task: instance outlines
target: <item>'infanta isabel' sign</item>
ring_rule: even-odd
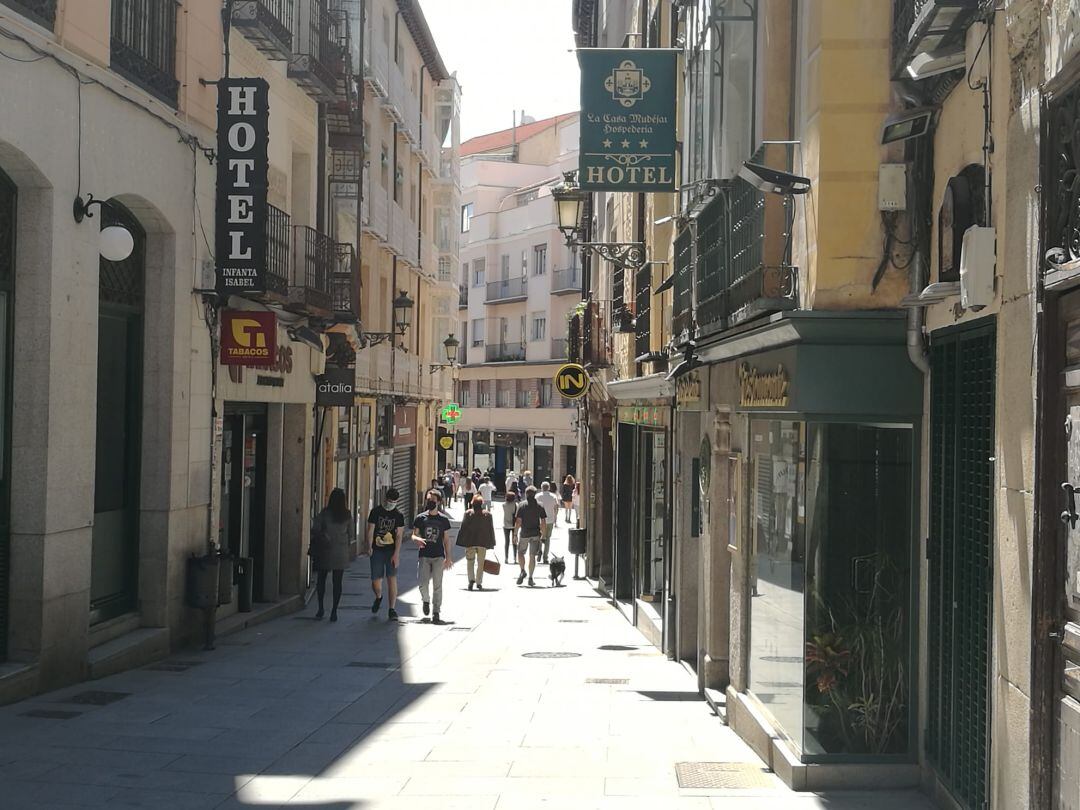
[[[260,78],[220,79],[218,86],[217,196],[216,201],[216,265],[218,288],[221,293],[264,292],[267,288],[266,268],[269,112],[268,83]]]
[[[579,168],[578,183],[586,191],[671,192],[675,190],[675,115],[677,51],[672,49],[580,49],[578,53],[581,70],[581,103]]]

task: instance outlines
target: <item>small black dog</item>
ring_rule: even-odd
[[[561,586],[561,582],[566,570],[565,560],[561,557],[552,555],[549,561],[549,577],[551,581],[551,587],[557,587]]]

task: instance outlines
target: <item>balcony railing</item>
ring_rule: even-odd
[[[327,128],[330,145],[335,148],[363,149],[361,101],[359,78],[361,68],[359,50],[359,6],[348,4],[332,12],[338,19],[341,54],[340,69],[336,78],[336,90],[334,98],[327,106]]]
[[[517,278],[504,279],[487,283],[486,296],[486,303],[504,303],[523,300],[527,297],[527,277],[522,276]]]
[[[337,101],[338,77],[345,74],[347,34],[345,19],[340,13],[329,13],[325,0],[306,0],[307,16],[307,25],[303,30],[299,39],[298,50],[290,59],[287,73],[289,78],[297,82],[316,100],[326,102]]]
[[[5,5],[24,15],[44,27],[52,30],[54,26],[58,0],[0,0],[0,5]]]
[[[523,342],[504,342],[495,344],[488,344],[485,348],[485,356],[487,362],[507,362],[524,361],[526,358],[526,344]]]
[[[469,289],[467,284],[458,284],[459,294],[459,308],[465,308],[468,306],[468,291]]]
[[[932,70],[927,74],[939,84],[947,83],[950,88],[956,83],[965,64],[963,59],[965,32],[978,15],[984,3],[980,0],[893,0],[892,55],[893,79],[917,79],[919,61],[938,59],[948,54],[955,54],[957,58],[956,68],[951,71]]]
[[[551,290],[552,294],[557,294],[581,293],[582,273],[580,268],[576,267],[566,268],[567,269],[555,270],[552,274],[552,286]]]
[[[237,29],[262,52],[272,59],[288,60],[292,52],[294,24],[294,8],[295,0],[234,0],[233,6],[232,25]]]
[[[267,286],[268,292],[283,296],[287,295],[289,283],[291,232],[290,218],[288,214],[272,205],[268,205],[266,262],[267,268]]]
[[[713,201],[704,209],[698,219],[696,261],[691,261],[689,231],[677,236],[674,292],[673,333],[677,342],[727,329],[761,314],[793,309],[797,307],[797,271],[786,262],[786,240],[782,235],[790,233],[792,212],[789,198],[768,197],[741,179],[723,182]],[[693,299],[696,288],[696,309]]]
[[[551,342],[551,355],[552,359],[566,359],[568,356],[568,338],[553,338]]]
[[[176,77],[176,22],[178,5],[177,0],[112,0],[110,49],[112,68],[172,107],[177,105],[179,83]]]
[[[354,246],[349,243],[335,243],[334,248],[334,266],[331,278],[331,294],[333,311],[338,314],[359,316],[359,279],[357,258]]]
[[[293,226],[293,264],[289,295],[289,305],[306,310],[317,310],[329,313],[332,308],[331,279],[336,267],[337,259],[336,244],[329,236],[306,226]]]

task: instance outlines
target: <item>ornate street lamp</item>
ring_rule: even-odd
[[[405,290],[401,290],[393,300],[394,331],[386,332],[370,332],[359,330],[359,343],[361,347],[371,347],[387,341],[393,342],[394,338],[404,336],[411,324],[412,314],[414,303]]]
[[[590,252],[625,269],[635,271],[647,264],[644,242],[584,242],[579,240],[583,230],[581,224],[585,203],[588,198],[588,192],[581,190],[576,181],[576,172],[565,172],[562,183],[551,188],[551,193],[555,202],[558,227],[564,236],[568,247],[579,247],[584,254]]]
[[[429,364],[429,373],[433,373],[437,370],[450,367],[451,368],[456,364],[460,342],[453,334],[449,334],[446,340],[442,341],[445,352],[447,363],[441,364]]]
[[[99,233],[99,252],[102,257],[111,262],[118,262],[123,261],[130,257],[134,249],[134,238],[130,231],[121,225],[114,224],[102,228]],[[85,218],[94,218],[94,213],[90,210],[92,206],[116,210],[109,201],[96,199],[89,192],[85,202],[80,195],[76,197],[73,203],[72,211],[75,222],[80,224]]]

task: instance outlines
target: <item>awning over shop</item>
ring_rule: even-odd
[[[667,375],[662,373],[607,383],[608,392],[615,400],[624,401],[669,398],[674,394],[674,383],[667,379]]]

